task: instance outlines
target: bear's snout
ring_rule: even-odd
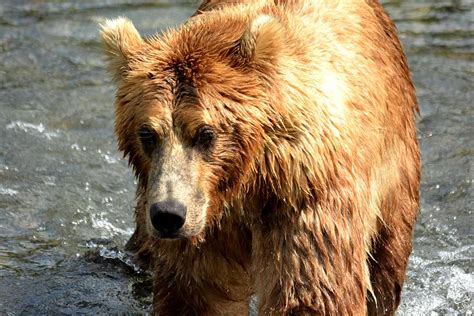
[[[178,202],[174,201],[163,201],[161,202],[157,202],[151,205],[149,212],[150,212],[150,216],[151,222],[153,226],[162,238],[176,238],[181,227],[184,225],[186,213],[186,207],[182,204]]]

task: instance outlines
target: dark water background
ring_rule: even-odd
[[[142,33],[151,34],[185,20],[197,7],[196,2],[112,0],[65,1],[57,0],[0,0],[0,314],[79,313],[143,313],[149,311],[149,278],[134,269],[123,252],[123,245],[132,232],[132,215],[134,183],[131,173],[117,151],[113,129],[113,87],[105,72],[97,24],[107,18],[125,15],[131,19]],[[415,248],[411,260],[399,315],[471,314],[474,309],[473,244],[473,195],[474,121],[473,117],[474,65],[474,0],[408,1],[382,1],[396,22],[411,65],[421,107],[421,116],[418,126],[423,155],[422,206],[415,233]]]

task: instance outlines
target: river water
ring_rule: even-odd
[[[150,310],[150,279],[148,274],[136,270],[122,250],[133,229],[134,178],[117,149],[113,129],[113,87],[105,71],[97,24],[107,18],[124,15],[132,19],[142,33],[151,34],[185,20],[198,6],[193,2],[130,0],[89,0],[85,1],[39,0],[0,0],[0,314],[115,313],[144,313]],[[414,237],[414,247],[399,315],[471,314],[474,309],[474,288],[473,265],[474,252],[473,183],[474,133],[473,127],[474,61],[474,0],[392,0],[383,2],[398,26],[416,84],[421,110],[418,126],[423,158],[422,206]]]

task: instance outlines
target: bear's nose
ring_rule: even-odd
[[[151,222],[153,226],[160,234],[161,238],[172,238],[176,237],[178,230],[184,225],[186,213],[186,207],[180,203],[175,201],[163,201],[161,202],[157,202],[151,205],[150,210],[150,216]]]

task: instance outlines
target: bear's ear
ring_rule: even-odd
[[[239,44],[241,57],[247,62],[271,61],[276,54],[284,47],[286,34],[283,24],[274,17],[263,13],[252,20],[241,38]]]
[[[103,42],[104,42],[109,64],[109,69],[114,76],[115,80],[119,79],[128,71],[128,62],[134,54],[144,43],[143,39],[141,37],[131,21],[124,17],[120,17],[115,19],[105,21],[105,23],[101,24],[101,34]]]

